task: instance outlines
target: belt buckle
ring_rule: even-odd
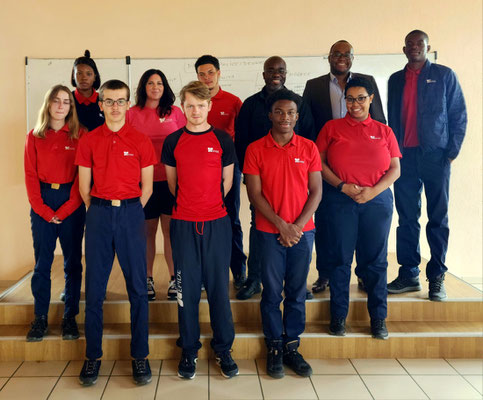
[[[51,186],[52,189],[58,190],[60,188],[60,184],[58,183],[52,183]]]
[[[118,207],[122,206],[121,205],[121,200],[111,200],[111,206]]]

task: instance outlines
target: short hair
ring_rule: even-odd
[[[369,96],[373,94],[374,94],[374,89],[372,83],[367,79],[363,77],[356,77],[352,79],[351,79],[347,82],[345,87],[344,94],[346,97],[348,89],[352,88],[353,87],[364,87],[366,90]]]
[[[219,60],[215,57],[211,55],[204,55],[200,57],[199,57],[195,63],[195,71],[198,72],[198,67],[202,65],[208,64],[212,64],[217,70],[220,70],[220,65]]]
[[[180,92],[180,96],[181,104],[185,102],[187,92],[192,95],[201,100],[205,100],[210,101],[211,97],[210,91],[207,85],[199,81],[192,81],[186,85],[182,88]]]
[[[150,69],[145,71],[141,77],[138,84],[135,97],[136,103],[141,109],[144,108],[147,100],[146,86],[151,76],[155,75],[159,75],[163,84],[164,89],[157,108],[157,114],[162,118],[170,115],[172,110],[172,106],[175,101],[175,96],[170,86],[164,73],[157,69]]]
[[[109,80],[104,83],[100,88],[99,91],[99,100],[102,101],[104,100],[104,92],[106,89],[109,90],[117,90],[126,89],[127,93],[127,99],[129,102],[130,96],[130,90],[127,84],[122,81],[114,79],[113,80]]]
[[[100,75],[95,62],[90,56],[90,50],[85,50],[84,56],[76,58],[74,62],[71,74],[71,83],[73,87],[76,87],[75,76],[75,68],[79,65],[87,65],[93,69],[95,75],[95,79],[93,85],[94,90],[100,88]]]
[[[300,96],[288,89],[284,88],[276,91],[269,96],[266,101],[266,108],[268,112],[271,112],[274,104],[278,101],[282,100],[286,100],[291,101],[295,103],[297,107],[297,113],[299,109],[301,102]]]
[[[351,44],[351,43],[346,40],[342,40],[344,39],[340,40],[339,40],[332,44],[332,47],[331,45],[329,52],[329,56],[332,52],[332,50],[335,45],[339,43],[346,43],[351,46],[352,50],[353,48]]]
[[[420,34],[424,37],[427,42],[429,42],[429,37],[427,33],[421,30],[417,29],[408,33],[405,38],[405,43],[409,36],[410,36],[414,34]]]

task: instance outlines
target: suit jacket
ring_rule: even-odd
[[[314,129],[317,136],[323,127],[328,121],[333,119],[332,114],[329,85],[330,81],[330,73],[307,81],[303,96],[304,101],[311,111],[314,123]],[[375,79],[371,76],[357,73],[352,73],[352,78],[361,77],[369,80],[374,88],[374,98],[369,111],[372,118],[386,125],[386,121],[379,93]]]

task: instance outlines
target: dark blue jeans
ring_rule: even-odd
[[[251,221],[249,243],[248,270],[248,279],[249,279],[255,282],[261,282],[261,271],[260,248],[260,243],[258,237],[258,232],[256,228],[255,215],[255,208],[250,204],[251,217]]]

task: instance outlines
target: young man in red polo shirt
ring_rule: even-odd
[[[151,382],[151,372],[148,360],[148,310],[146,266],[146,244],[143,208],[152,193],[153,173],[153,166],[157,161],[152,143],[147,136],[135,130],[125,122],[126,111],[129,107],[130,90],[125,83],[117,80],[109,80],[101,86],[99,94],[99,105],[105,116],[106,123],[85,135],[79,143],[75,161],[79,168],[79,187],[80,193],[87,207],[85,244],[86,258],[85,284],[86,288],[85,330],[86,342],[86,359],[79,377],[81,384],[88,386],[96,383],[102,358],[103,305],[107,284],[116,253],[125,278],[131,309],[131,349],[133,377],[137,384],[145,384]]]
[[[269,134],[249,145],[245,156],[243,172],[245,176],[249,198],[256,211],[255,215],[262,269],[261,277],[263,286],[261,305],[262,324],[268,350],[267,361],[267,373],[274,378],[282,378],[284,374],[283,362],[298,374],[306,377],[312,375],[312,369],[298,352],[299,338],[305,328],[305,315],[306,281],[311,260],[315,226],[312,217],[320,202],[322,194],[321,163],[319,152],[313,142],[295,134],[293,130],[298,118],[299,97],[294,93],[286,89],[279,89],[266,100],[272,127]],[[283,317],[280,309],[283,290],[285,294]]]
[[[236,159],[233,141],[226,133],[213,128],[207,121],[208,113],[211,108],[210,93],[206,84],[196,81],[185,86],[180,93],[181,105],[188,121],[185,127],[169,135],[165,141],[162,153],[162,161],[165,165],[168,185],[175,198],[171,223],[171,238],[178,296],[178,316],[180,336],[177,343],[182,349],[182,355],[178,368],[178,374],[181,378],[192,379],[196,372],[197,353],[200,347],[199,306],[202,282],[205,286],[210,310],[210,317],[213,334],[211,344],[224,377],[230,378],[238,374],[238,368],[230,354],[234,336],[234,328],[228,294],[229,280],[229,266],[231,250],[231,227],[224,203],[225,194],[229,192],[232,184],[234,163]]]
[[[214,127],[227,133],[235,140],[235,120],[239,113],[242,103],[238,97],[221,89],[219,82],[220,76],[220,66],[218,58],[208,55],[203,55],[195,62],[195,67],[199,81],[207,85],[210,91],[212,107],[208,115],[208,123]],[[226,196],[225,201],[228,214],[230,218],[232,229],[232,248],[230,266],[233,276],[233,283],[236,290],[240,289],[244,284],[246,280],[246,262],[247,258],[243,251],[243,234],[241,224],[239,217],[240,203],[240,195],[241,173],[238,162],[235,162],[234,171],[233,184],[231,189]]]

